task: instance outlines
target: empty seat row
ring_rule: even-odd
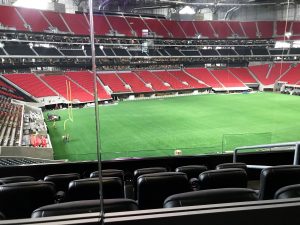
[[[255,190],[247,189],[247,174],[245,170],[245,164],[241,163],[228,163],[219,165],[217,170],[206,170],[205,166],[183,166],[177,170],[184,168],[187,173],[181,172],[167,172],[164,167],[145,168],[135,171],[136,179],[136,190],[137,202],[124,198],[123,181],[118,175],[125,175],[119,170],[109,170],[103,173],[103,184],[104,209],[110,211],[115,211],[158,208],[221,203],[260,200],[279,198],[299,197],[300,191],[300,166],[280,166],[270,167],[262,170],[260,179],[261,183],[259,194]],[[56,184],[48,181],[32,181],[33,177],[19,177],[1,178],[0,195],[0,210],[6,218],[18,218],[29,217],[33,211],[32,217],[36,217],[85,212],[99,211],[99,178],[92,178],[73,180],[78,178],[78,174],[70,174],[60,178],[71,180],[68,186],[68,202],[53,205],[57,196],[57,189],[60,179],[55,179]],[[188,178],[197,176],[197,172],[193,171],[194,168],[205,171],[198,174],[201,191],[191,191]],[[114,175],[117,177],[105,177],[104,175]],[[90,176],[98,176],[95,172]],[[54,176],[50,175],[45,180]],[[64,184],[60,189],[65,188]],[[11,183],[17,181],[19,183]]]

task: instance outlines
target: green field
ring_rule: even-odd
[[[108,159],[120,157],[138,157],[168,155],[173,155],[175,149],[181,149],[184,155],[221,152],[227,150],[232,150],[236,146],[242,145],[263,144],[300,140],[300,119],[299,115],[300,103],[300,97],[271,93],[257,93],[252,94],[208,95],[179,97],[171,98],[122,102],[115,105],[100,106],[100,132],[102,159]],[[50,111],[61,115],[62,121],[56,122],[55,128],[52,122],[48,124],[49,131],[56,159],[83,160],[89,160],[96,159],[96,144],[94,108],[86,108],[82,109],[73,109],[74,122],[67,122],[67,131],[70,135],[70,141],[64,144],[62,137],[65,133],[63,127],[64,120],[68,117],[67,110]]]

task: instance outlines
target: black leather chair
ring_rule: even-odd
[[[222,163],[224,164],[220,164],[216,166],[216,169],[225,169],[232,168],[236,168],[245,169],[243,170],[247,171],[247,165],[244,163]]]
[[[57,191],[61,191],[66,192],[68,189],[69,184],[71,181],[80,179],[80,174],[76,173],[68,173],[66,174],[55,174],[49,175],[44,178],[44,182],[45,181],[53,182],[55,185]]]
[[[49,205],[41,207],[35,210],[34,211],[31,216],[33,218],[44,217],[64,215],[77,214],[83,213],[100,212],[100,200],[83,200],[81,201],[76,201]],[[124,199],[104,199],[104,213],[114,212],[129,211],[138,210],[138,205],[134,200]]]
[[[30,176],[13,176],[9,177],[4,177],[0,178],[0,185],[5,184],[14,183],[23,182],[34,181],[34,178]]]
[[[55,197],[55,193],[56,193],[54,184],[50,182],[38,181],[29,181],[31,182],[26,182],[5,184],[0,186],[0,211],[5,215],[6,219],[29,218],[33,210],[42,206],[54,203]]]
[[[189,180],[192,178],[197,178],[197,180],[199,176],[202,172],[207,171],[207,167],[203,165],[189,165],[185,166],[177,167],[175,171],[178,172],[182,172],[186,174]]]
[[[123,182],[124,180],[124,172],[123,170],[113,169],[105,169],[107,170],[102,170],[102,176],[105,177],[119,177]],[[94,178],[99,177],[99,171],[95,171],[90,174],[90,178]]]
[[[1,212],[0,213],[0,220],[5,220],[6,219],[4,214]]]
[[[258,200],[257,194],[254,190],[242,188],[223,188],[219,189],[215,189],[196,191],[177,194],[170,196],[164,201],[164,208],[180,207],[187,206],[201,205],[212,204],[225,203],[236,202],[251,201]]]
[[[178,172],[163,172],[159,173],[147,174],[139,176],[137,183],[137,198],[138,204],[140,209],[162,208],[164,200],[169,196],[179,193],[187,192],[191,190],[189,184],[186,174]]]
[[[291,185],[283,187],[276,191],[276,192],[274,196],[275,199],[283,199],[292,198],[296,198],[300,197],[300,184],[294,184],[296,185]]]
[[[85,179],[82,179],[71,181],[66,195],[66,201],[71,201],[88,200],[99,199],[99,179],[97,178],[89,178]],[[106,199],[115,198],[123,198],[124,196],[124,192],[123,183],[121,179],[117,177],[103,177],[102,179],[103,193],[103,198],[108,198]]]
[[[141,168],[134,171],[133,181],[134,197],[136,200],[137,198],[137,180],[139,176],[146,174],[154,173],[167,172],[167,169],[163,167],[151,167],[147,168]]]
[[[247,186],[247,174],[245,170],[244,169],[234,168],[230,169],[223,169],[206,171],[200,174],[199,177],[199,186],[201,190],[209,189],[226,188],[246,188]]]
[[[276,191],[285,186],[296,184],[300,184],[300,166],[273,166],[275,167],[271,167],[263,169],[260,176],[260,199],[263,200],[269,199],[273,199],[276,192]]]

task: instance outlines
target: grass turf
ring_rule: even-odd
[[[116,105],[100,106],[100,132],[102,159],[109,159],[119,157],[138,157],[168,155],[173,155],[175,149],[181,149],[184,155],[221,152],[222,150],[232,150],[233,146],[256,144],[262,144],[300,140],[299,112],[300,100],[299,96],[291,96],[273,93],[258,93],[252,94],[210,95],[194,96],[147,100],[124,102],[120,102]],[[96,144],[94,108],[85,108],[83,109],[73,109],[74,122],[67,122],[67,131],[70,135],[70,142],[64,143],[61,138],[65,133],[63,127],[64,120],[68,118],[67,110],[60,110],[53,112],[59,114],[63,120],[56,123],[55,129],[52,122],[48,123],[49,131],[56,159],[83,160],[91,160],[96,159]]]

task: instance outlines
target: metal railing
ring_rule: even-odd
[[[254,149],[264,149],[269,148],[269,149],[273,148],[288,147],[294,147],[294,154],[293,165],[298,165],[299,163],[300,146],[300,142],[287,142],[287,143],[269,144],[263,145],[245,146],[235,148],[233,155],[233,161],[234,163],[237,162],[237,156],[238,152],[243,151]],[[257,167],[261,167],[261,165],[256,165]]]

